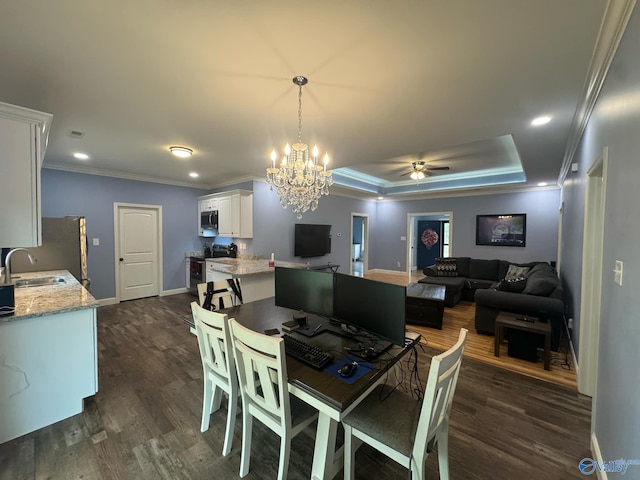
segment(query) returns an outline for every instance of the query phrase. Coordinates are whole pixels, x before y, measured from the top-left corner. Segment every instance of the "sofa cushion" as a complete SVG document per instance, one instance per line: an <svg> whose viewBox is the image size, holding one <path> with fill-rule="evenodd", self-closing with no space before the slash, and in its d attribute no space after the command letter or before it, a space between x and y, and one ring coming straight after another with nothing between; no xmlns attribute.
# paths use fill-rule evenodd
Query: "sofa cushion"
<svg viewBox="0 0 640 480"><path fill-rule="evenodd" d="M535 265L529 272L528 278L526 286L522 292L524 294L540 296L548 296L552 294L560 284L559 280L555 271L549 264L541 263L542 264Z"/></svg>
<svg viewBox="0 0 640 480"><path fill-rule="evenodd" d="M491 280L495 281L499 280L498 276L499 268L499 260L470 259L469 264L469 277L474 279Z"/></svg>
<svg viewBox="0 0 640 480"><path fill-rule="evenodd" d="M436 258L436 270L438 276L449 277L454 277L458 276L457 267L457 263L455 258Z"/></svg>
<svg viewBox="0 0 640 480"><path fill-rule="evenodd" d="M521 278L509 279L504 279L497 284L497 290L515 293L521 293L527 285L527 277L519 277Z"/></svg>
<svg viewBox="0 0 640 480"><path fill-rule="evenodd" d="M462 277L469 277L469 269L470 257L455 257L456 261L458 275Z"/></svg>
<svg viewBox="0 0 640 480"><path fill-rule="evenodd" d="M528 273L530 269L529 267L514 265L516 264L510 264L503 280L511 281L509 280L521 279L525 277Z"/></svg>

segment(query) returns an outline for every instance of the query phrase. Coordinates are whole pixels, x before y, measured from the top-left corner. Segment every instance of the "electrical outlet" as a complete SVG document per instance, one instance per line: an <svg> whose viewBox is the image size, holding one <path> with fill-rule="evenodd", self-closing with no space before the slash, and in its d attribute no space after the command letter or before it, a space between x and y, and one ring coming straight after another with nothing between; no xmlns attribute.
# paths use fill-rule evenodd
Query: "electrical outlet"
<svg viewBox="0 0 640 480"><path fill-rule="evenodd" d="M99 246L100 244L99 238L93 238L92 241L93 246Z"/></svg>
<svg viewBox="0 0 640 480"><path fill-rule="evenodd" d="M400 268L401 266L401 265L400 261L397 261L397 267Z"/></svg>
<svg viewBox="0 0 640 480"><path fill-rule="evenodd" d="M618 260L615 261L615 266L613 271L614 273L614 282L618 284L620 286L622 286L623 276L623 262Z"/></svg>

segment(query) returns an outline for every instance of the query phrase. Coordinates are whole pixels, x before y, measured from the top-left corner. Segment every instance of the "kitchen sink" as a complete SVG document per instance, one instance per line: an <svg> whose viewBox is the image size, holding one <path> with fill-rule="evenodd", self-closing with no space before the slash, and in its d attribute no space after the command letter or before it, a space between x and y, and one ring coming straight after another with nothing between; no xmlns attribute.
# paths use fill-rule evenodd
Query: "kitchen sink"
<svg viewBox="0 0 640 480"><path fill-rule="evenodd" d="M25 279L16 280L15 285L16 288L25 287L32 287L52 285L57 285L62 283L66 283L65 279L61 277L50 276L44 277Z"/></svg>

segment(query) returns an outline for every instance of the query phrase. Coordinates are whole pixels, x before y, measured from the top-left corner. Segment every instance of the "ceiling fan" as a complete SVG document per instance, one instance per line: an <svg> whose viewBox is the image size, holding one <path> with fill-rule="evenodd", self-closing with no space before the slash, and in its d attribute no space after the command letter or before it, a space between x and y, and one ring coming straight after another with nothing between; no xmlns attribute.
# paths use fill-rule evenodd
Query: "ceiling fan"
<svg viewBox="0 0 640 480"><path fill-rule="evenodd" d="M439 171L448 170L451 168L447 166L431 167L427 166L426 162L422 161L415 161L411 163L412 167L411 171L401 174L401 176L410 175L411 179L418 180L422 179L426 176L431 175L430 171Z"/></svg>

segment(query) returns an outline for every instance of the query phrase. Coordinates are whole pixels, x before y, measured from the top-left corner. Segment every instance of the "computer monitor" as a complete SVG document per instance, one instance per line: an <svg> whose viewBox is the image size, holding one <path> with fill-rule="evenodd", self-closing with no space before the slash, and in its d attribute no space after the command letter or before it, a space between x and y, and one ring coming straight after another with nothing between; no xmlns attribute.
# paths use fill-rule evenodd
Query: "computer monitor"
<svg viewBox="0 0 640 480"><path fill-rule="evenodd" d="M405 313L406 287L344 274L335 273L334 300L334 318L338 320L370 332L392 342L397 345L404 346L405 338Z"/></svg>
<svg viewBox="0 0 640 480"><path fill-rule="evenodd" d="M333 290L333 273L329 272L294 268L275 267L275 305L311 313L330 318L333 314L333 305L334 301Z"/></svg>

